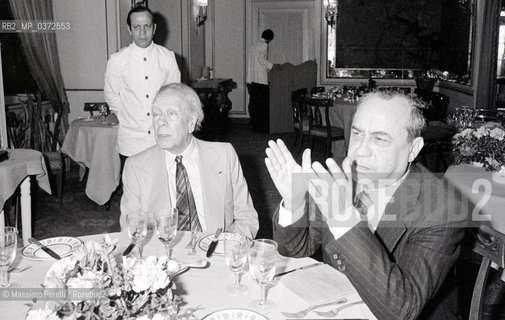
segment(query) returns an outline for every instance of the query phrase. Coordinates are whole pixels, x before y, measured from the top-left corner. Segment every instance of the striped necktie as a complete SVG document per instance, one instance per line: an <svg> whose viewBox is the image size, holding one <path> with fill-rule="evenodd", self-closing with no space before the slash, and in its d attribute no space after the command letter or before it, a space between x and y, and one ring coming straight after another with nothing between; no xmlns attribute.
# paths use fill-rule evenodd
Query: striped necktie
<svg viewBox="0 0 505 320"><path fill-rule="evenodd" d="M179 219L178 229L185 231L202 231L198 216L194 199L186 170L182 162L182 156L178 155L175 159L177 164L176 171L176 207L179 213L178 217Z"/></svg>
<svg viewBox="0 0 505 320"><path fill-rule="evenodd" d="M373 205L372 201L370 197L366 191L361 191L356 197L355 201L354 206L360 214L362 221L368 221L367 217L368 209Z"/></svg>

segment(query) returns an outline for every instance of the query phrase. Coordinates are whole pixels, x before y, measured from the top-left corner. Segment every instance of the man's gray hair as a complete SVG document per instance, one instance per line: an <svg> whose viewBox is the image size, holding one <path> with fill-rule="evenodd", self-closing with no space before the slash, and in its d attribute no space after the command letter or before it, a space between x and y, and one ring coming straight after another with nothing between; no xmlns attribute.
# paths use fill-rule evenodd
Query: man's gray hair
<svg viewBox="0 0 505 320"><path fill-rule="evenodd" d="M201 124L204 118L204 115L201 102L198 96L194 90L190 87L184 84L180 83L172 83L165 86L161 87L156 96L155 100L160 99L158 98L169 96L171 90L181 94L188 103L188 109L185 109L186 114L190 116L194 116L196 119L195 127L195 131L197 131L201 128Z"/></svg>
<svg viewBox="0 0 505 320"><path fill-rule="evenodd" d="M380 91L372 92L365 94L360 100L358 107L362 104L368 100L372 98L378 98L386 101L391 100L397 98L403 100L403 105L409 108L410 112L410 123L407 124L408 142L412 142L416 138L421 136L421 133L426 124L426 122L421 110L422 105L421 101L410 96L397 91L386 90Z"/></svg>

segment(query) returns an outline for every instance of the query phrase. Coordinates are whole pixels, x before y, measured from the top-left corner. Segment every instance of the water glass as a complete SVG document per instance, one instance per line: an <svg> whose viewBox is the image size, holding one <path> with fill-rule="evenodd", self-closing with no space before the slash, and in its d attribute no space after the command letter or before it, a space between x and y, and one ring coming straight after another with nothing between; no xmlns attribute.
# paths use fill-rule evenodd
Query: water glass
<svg viewBox="0 0 505 320"><path fill-rule="evenodd" d="M261 299L252 301L251 306L253 308L265 312L270 311L276 307L275 303L266 299L266 286L274 277L276 270L275 262L278 254L277 249L278 245L275 241L267 239L258 239L253 241L249 251L249 271L252 277L261 287Z"/></svg>
<svg viewBox="0 0 505 320"><path fill-rule="evenodd" d="M129 237L138 249L138 258L141 259L142 257L142 249L141 247L143 242L147 235L147 218L145 214L128 214L126 217L128 232Z"/></svg>
<svg viewBox="0 0 505 320"><path fill-rule="evenodd" d="M5 227L0 229L0 287L4 288L8 287L12 285L9 281L8 271L10 264L12 264L14 260L16 255L17 242L18 230L14 227Z"/></svg>
<svg viewBox="0 0 505 320"><path fill-rule="evenodd" d="M175 208L169 207L171 208L165 208L159 209L154 211L155 226L158 238L164 245L166 250L167 257L170 258L172 249L171 248L172 243L175 239L177 234L178 220L178 210Z"/></svg>
<svg viewBox="0 0 505 320"><path fill-rule="evenodd" d="M235 280L233 285L228 285L226 288L226 292L231 295L234 296L247 292L248 287L240 283L240 274L244 269L247 263L249 242L247 238L225 238L224 244L226 264L230 270L234 273Z"/></svg>

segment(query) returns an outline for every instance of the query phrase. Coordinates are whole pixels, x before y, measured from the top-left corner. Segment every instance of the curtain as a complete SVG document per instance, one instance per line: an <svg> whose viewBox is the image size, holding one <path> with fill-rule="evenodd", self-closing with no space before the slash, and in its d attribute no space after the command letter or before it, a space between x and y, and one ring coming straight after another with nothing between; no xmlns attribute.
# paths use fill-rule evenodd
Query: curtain
<svg viewBox="0 0 505 320"><path fill-rule="evenodd" d="M496 89L497 67L497 53L499 24L500 0L487 0L484 2L482 27L481 38L481 46L479 50L480 57L477 68L477 82L474 88L476 88L475 93L476 97L475 102L475 108L487 108L494 109L496 104Z"/></svg>
<svg viewBox="0 0 505 320"><path fill-rule="evenodd" d="M58 115L55 125L54 137L52 145L54 151L59 141L61 144L68 129L68 102L64 88L63 78L61 74L55 33L47 32L39 32L37 33L19 33L23 50L25 56L33 77L39 88L45 95ZM15 20L53 20L53 7L52 0L9 0L10 6Z"/></svg>

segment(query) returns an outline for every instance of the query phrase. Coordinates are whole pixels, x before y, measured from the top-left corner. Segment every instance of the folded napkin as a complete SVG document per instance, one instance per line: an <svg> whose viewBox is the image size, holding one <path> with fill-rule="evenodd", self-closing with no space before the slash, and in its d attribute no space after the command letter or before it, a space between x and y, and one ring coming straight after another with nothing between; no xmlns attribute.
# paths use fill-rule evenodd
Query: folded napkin
<svg viewBox="0 0 505 320"><path fill-rule="evenodd" d="M285 287L294 293L310 305L322 303L343 296L357 293L346 276L327 264L322 264L322 265L293 272L282 277L280 281Z"/></svg>
<svg viewBox="0 0 505 320"><path fill-rule="evenodd" d="M119 123L118 119L115 113L112 113L108 115L107 116L105 120L106 123L108 124L115 125Z"/></svg>

